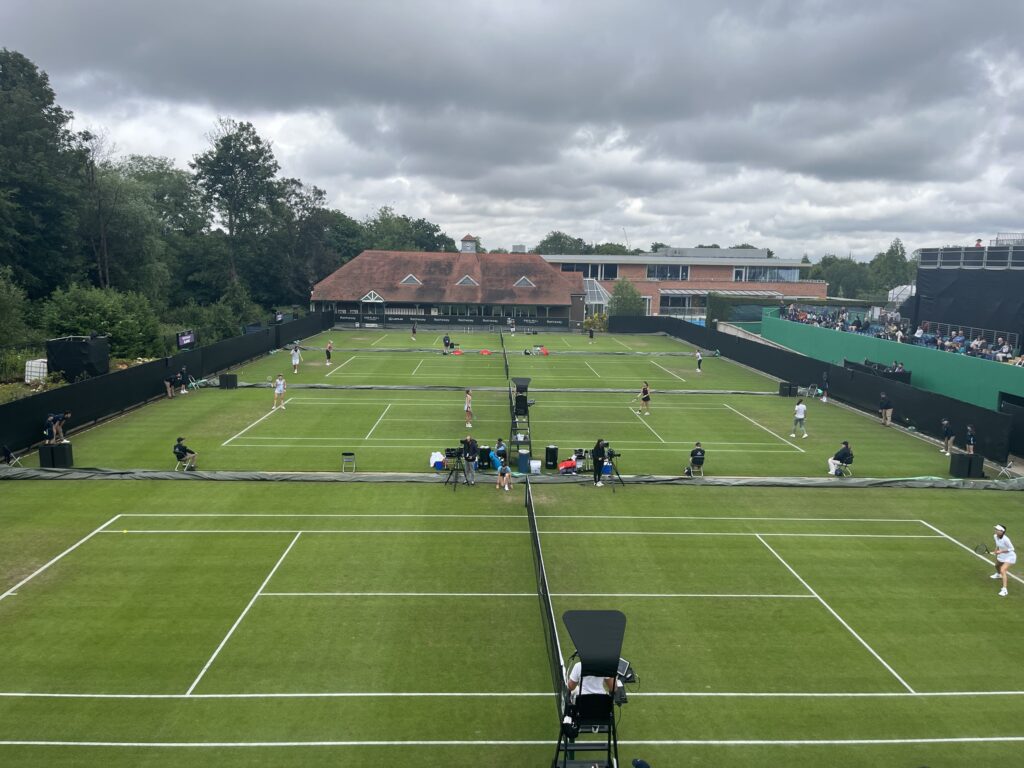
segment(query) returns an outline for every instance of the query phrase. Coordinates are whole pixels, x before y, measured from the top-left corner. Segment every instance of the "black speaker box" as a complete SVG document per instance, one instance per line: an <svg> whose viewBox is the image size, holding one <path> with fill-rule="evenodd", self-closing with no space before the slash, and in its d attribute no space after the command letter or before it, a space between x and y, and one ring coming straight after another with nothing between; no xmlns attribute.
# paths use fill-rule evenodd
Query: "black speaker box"
<svg viewBox="0 0 1024 768"><path fill-rule="evenodd" d="M63 444L44 445L39 448L39 462L41 467L48 468L68 468L73 467L73 458L72 445L69 443L61 443Z"/></svg>
<svg viewBox="0 0 1024 768"><path fill-rule="evenodd" d="M547 445L545 451L545 467L548 469L558 469L558 449L556 445Z"/></svg>
<svg viewBox="0 0 1024 768"><path fill-rule="evenodd" d="M973 478L984 478L984 456L977 454L972 454L970 457L969 472L968 477Z"/></svg>
<svg viewBox="0 0 1024 768"><path fill-rule="evenodd" d="M109 340L105 337L66 337L46 341L48 371L61 373L68 382L73 382L85 376L91 377L109 373Z"/></svg>
<svg viewBox="0 0 1024 768"><path fill-rule="evenodd" d="M971 465L971 455L960 453L953 453L950 458L950 465L949 472L951 476L959 478L965 478L970 477Z"/></svg>
<svg viewBox="0 0 1024 768"><path fill-rule="evenodd" d="M237 374L222 374L219 378L219 387L222 389L237 389Z"/></svg>
<svg viewBox="0 0 1024 768"><path fill-rule="evenodd" d="M779 385L778 392L779 396L788 397L792 396L793 392L792 385L788 382L780 382Z"/></svg>

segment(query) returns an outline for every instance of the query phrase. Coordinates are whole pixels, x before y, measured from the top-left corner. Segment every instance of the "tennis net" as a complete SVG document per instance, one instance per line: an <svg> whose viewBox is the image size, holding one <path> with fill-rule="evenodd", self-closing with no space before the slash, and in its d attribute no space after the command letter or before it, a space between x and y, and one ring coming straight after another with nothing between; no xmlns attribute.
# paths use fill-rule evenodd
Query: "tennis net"
<svg viewBox="0 0 1024 768"><path fill-rule="evenodd" d="M503 354L504 364L504 368L506 379L510 378L509 360L508 358L507 351L504 340L504 335L499 327L499 337L501 344Z"/></svg>
<svg viewBox="0 0 1024 768"><path fill-rule="evenodd" d="M525 505L531 533L535 568L542 618L546 631L546 641L557 708L561 717L567 692L566 673L563 663L563 655L558 634L540 542L532 493L532 487L527 477L526 482L526 498Z"/></svg>

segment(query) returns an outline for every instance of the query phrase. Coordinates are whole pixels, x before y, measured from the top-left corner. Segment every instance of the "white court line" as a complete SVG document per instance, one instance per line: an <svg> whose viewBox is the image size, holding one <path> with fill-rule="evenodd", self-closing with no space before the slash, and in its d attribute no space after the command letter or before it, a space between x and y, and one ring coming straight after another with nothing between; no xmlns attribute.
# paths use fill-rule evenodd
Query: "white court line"
<svg viewBox="0 0 1024 768"><path fill-rule="evenodd" d="M384 340L388 335L387 333L383 333L378 339L371 343L370 347L374 346Z"/></svg>
<svg viewBox="0 0 1024 768"><path fill-rule="evenodd" d="M28 576L23 579L0 595L0 600L16 595L18 589L86 542L97 534L103 532L105 528L117 520L121 516L119 513L71 546L53 558Z"/></svg>
<svg viewBox="0 0 1024 768"><path fill-rule="evenodd" d="M249 430L277 411L278 409L275 407L267 413L221 444L223 448L228 445L237 438L244 434ZM291 397L285 400L283 405L287 405L291 401Z"/></svg>
<svg viewBox="0 0 1024 768"><path fill-rule="evenodd" d="M934 531L941 537L950 541L991 566L996 565L994 561L974 551L974 549L960 542L924 520L917 521ZM1006 573L1010 578L1024 584L1024 579L1009 571Z"/></svg>
<svg viewBox="0 0 1024 768"><path fill-rule="evenodd" d="M301 532L298 532L273 567L256 592L204 666L187 691L185 695L191 695L234 632L256 601L260 594L290 551L301 536Z"/></svg>
<svg viewBox="0 0 1024 768"><path fill-rule="evenodd" d="M923 524L921 520L900 518L848 518L802 517L710 516L669 515L639 515L537 514L538 519L617 519L628 520L641 519L664 520L762 521L813 522L862 522ZM522 514L501 514L397 513L391 514L373 513L160 513L122 513L119 517L230 517L279 517L290 518L294 517L327 518L369 517L374 518L422 518L426 517L453 518L499 518L522 519Z"/></svg>
<svg viewBox="0 0 1024 768"><path fill-rule="evenodd" d="M685 382L687 380L682 377L669 370L655 361L651 360L650 362L654 365L660 368L664 371L668 373L681 381Z"/></svg>
<svg viewBox="0 0 1024 768"><path fill-rule="evenodd" d="M914 689L848 624L839 615L778 553L775 549L770 546L759 534L757 537L761 542L784 566L821 604L836 620L840 622L859 643L899 681L910 693L915 693Z"/></svg>
<svg viewBox="0 0 1024 768"><path fill-rule="evenodd" d="M768 428L764 426L727 404L722 404L727 408L756 426L772 435L788 445L798 450L802 453L807 453L803 449L793 443L790 442Z"/></svg>
<svg viewBox="0 0 1024 768"><path fill-rule="evenodd" d="M661 443L667 444L665 440L641 417L638 411L633 411L632 406L627 406L636 418L654 434ZM616 441L616 445L620 443L625 444L625 441ZM673 443L677 445L681 443Z"/></svg>
<svg viewBox="0 0 1024 768"><path fill-rule="evenodd" d="M330 437L321 437L305 436L255 437L251 436L245 439L253 441L278 442L284 441L303 442L313 442L355 440L363 440L367 439L354 436L337 435ZM780 452L791 453L788 449L783 450L774 442L707 442L703 445L716 447L725 446L770 446L780 449ZM611 424L635 424L634 420L624 421L601 421L602 425ZM394 440L419 441L425 438L376 438L382 440ZM688 445L694 441L662 441L667 444ZM616 440L616 444L630 444L637 443L641 445L648 444L637 441ZM392 422L420 422L420 420L410 419L392 418ZM450 418L440 420L431 420L431 423L451 423ZM548 423L534 419L532 424ZM562 422L566 423L577 423L575 422Z"/></svg>
<svg viewBox="0 0 1024 768"><path fill-rule="evenodd" d="M346 740L222 742L170 742L67 741L53 740L1 740L1 746L31 746L50 747L55 746L124 748L139 749L148 748L167 749L174 748L197 749L347 747L431 747L550 746L550 740ZM715 746L726 747L781 746L785 747L804 746L934 745L940 744L997 743L1024 743L1024 736L979 736L975 737L957 737L817 740L813 739L766 739L704 740L699 739L619 740L618 744L625 746Z"/></svg>
<svg viewBox="0 0 1024 768"><path fill-rule="evenodd" d="M339 370L357 357L353 355L348 358L347 360L331 369L325 376L330 376Z"/></svg>
<svg viewBox="0 0 1024 768"><path fill-rule="evenodd" d="M391 400L350 399L343 396L335 397L315 397L295 396L291 399L296 402L338 405L342 404L379 405L390 403L397 405L436 405L445 401L445 396L434 400L423 400L398 398ZM583 405L568 403L553 402L549 401L531 406L531 410L546 409L583 409L592 410L604 408L609 409L621 408L621 404L603 404ZM659 399L659 411L671 410L686 411L707 411L720 410L725 407L717 404L701 405L660 405L663 401ZM484 404L474 404L476 408L501 408L507 410L507 404ZM609 394L605 392L582 393L599 396ZM500 391L492 394L499 396L506 394ZM629 394L625 391L611 394ZM477 393L474 399L481 396Z"/></svg>
<svg viewBox="0 0 1024 768"><path fill-rule="evenodd" d="M422 358L412 372L411 375L415 376L417 372L422 365L425 359L426 358Z"/></svg>
<svg viewBox="0 0 1024 768"><path fill-rule="evenodd" d="M351 446L352 442L361 440L361 438L351 438L350 442L345 442L310 445L267 444L238 442L233 443L228 447L239 448L289 448L293 449L330 448L347 448ZM371 438L370 444L375 440L407 441L406 445L379 445L369 444L361 447L368 448L394 450L402 450L410 448L437 448L437 441L429 442L416 442L420 439L404 438ZM746 449L716 449L715 453L767 453L791 455L792 451L787 448L781 448L768 450ZM660 448L642 447L630 447L630 452L656 452L664 449ZM665 441L663 445L687 445L692 446L692 441L687 443L671 441ZM629 441L616 440L616 445L625 444ZM586 439L577 442L584 444Z"/></svg>
<svg viewBox="0 0 1024 768"><path fill-rule="evenodd" d="M553 696L553 692L486 692L480 691L458 692L329 692L295 692L176 694L52 692L0 692L0 698L127 700L239 700L381 698L497 698L501 697L532 698L545 698ZM946 691L909 693L904 691L867 692L732 692L685 691L677 692L629 692L630 697L661 698L790 698L825 699L895 698L899 699L1017 697L1024 696L1024 690L992 691Z"/></svg>
<svg viewBox="0 0 1024 768"><path fill-rule="evenodd" d="M512 597L537 598L537 592L517 593L495 593L473 592L450 593L442 592L263 592L260 597ZM814 599L814 595L806 594L726 594L710 593L706 594L692 593L551 593L551 597L568 598L663 598L671 599L692 598L706 599L715 598L748 599Z"/></svg>
<svg viewBox="0 0 1024 768"><path fill-rule="evenodd" d="M390 408L392 404L388 404L377 421L363 439L365 440L369 440L372 434L383 419Z"/></svg>
<svg viewBox="0 0 1024 768"><path fill-rule="evenodd" d="M615 342L632 351L634 349L633 348L627 345L616 338L611 336L611 340Z"/></svg>
<svg viewBox="0 0 1024 768"><path fill-rule="evenodd" d="M435 535L441 534L502 535L528 535L530 531L510 530L439 530L417 529L129 529L121 531L103 530L97 533L116 535L191 535L282 534L303 533L308 535L327 534L384 534L405 535L412 534ZM942 539L942 536L903 534L813 534L766 532L708 531L595 531L545 530L543 536L567 535L572 536L682 536L705 537L800 537L912 539L919 538Z"/></svg>
<svg viewBox="0 0 1024 768"><path fill-rule="evenodd" d="M597 377L601 378L601 375L588 363L590 362L585 362L585 364Z"/></svg>

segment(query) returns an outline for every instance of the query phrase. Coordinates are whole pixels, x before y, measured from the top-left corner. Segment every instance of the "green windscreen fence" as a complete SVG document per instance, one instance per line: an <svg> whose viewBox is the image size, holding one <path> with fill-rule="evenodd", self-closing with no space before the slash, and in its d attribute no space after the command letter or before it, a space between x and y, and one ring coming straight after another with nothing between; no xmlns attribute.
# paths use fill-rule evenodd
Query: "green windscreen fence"
<svg viewBox="0 0 1024 768"><path fill-rule="evenodd" d="M911 373L913 386L998 411L1001 392L1019 396L1024 395L1024 369L1006 364L868 336L818 327L773 317L766 311L761 324L761 335L766 339L809 357L841 366L844 360L862 362L866 359L889 364L898 359Z"/></svg>

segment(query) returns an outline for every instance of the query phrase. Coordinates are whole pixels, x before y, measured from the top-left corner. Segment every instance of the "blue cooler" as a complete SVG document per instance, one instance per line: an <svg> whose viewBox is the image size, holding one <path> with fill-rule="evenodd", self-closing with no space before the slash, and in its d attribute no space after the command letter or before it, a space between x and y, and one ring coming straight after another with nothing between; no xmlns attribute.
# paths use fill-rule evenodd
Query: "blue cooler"
<svg viewBox="0 0 1024 768"><path fill-rule="evenodd" d="M518 469L519 473L528 475L530 472L530 452L520 450L518 453Z"/></svg>
<svg viewBox="0 0 1024 768"><path fill-rule="evenodd" d="M612 467L610 463L604 463L602 470L602 474L610 476L612 473Z"/></svg>

